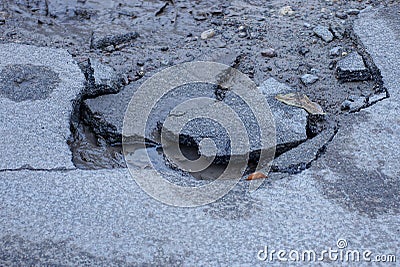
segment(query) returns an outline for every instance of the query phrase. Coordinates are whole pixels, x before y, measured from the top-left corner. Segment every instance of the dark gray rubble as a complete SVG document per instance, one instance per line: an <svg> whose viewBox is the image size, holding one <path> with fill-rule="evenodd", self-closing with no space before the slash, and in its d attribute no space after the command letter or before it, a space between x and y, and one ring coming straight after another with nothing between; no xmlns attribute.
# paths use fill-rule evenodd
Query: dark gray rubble
<svg viewBox="0 0 400 267"><path fill-rule="evenodd" d="M158 135L153 133L159 131L166 117L174 115L168 113L179 104L195 97L210 97L225 103L231 107L239 116L244 123L250 137L251 151L256 151L263 148L257 142L259 129L255 120L251 116L251 109L242 101L238 100L232 92L221 90L216 86L203 84L194 84L179 88L175 91L168 93L154 108L154 112L148 120L148 130L147 139L158 142ZM265 95L275 120L277 135L277 152L282 153L306 140L307 113L301 109L285 105L275 99L276 94L293 92L293 89L271 78L266 81L259 87L261 92ZM111 143L117 143L121 140L123 121L125 110L135 88L129 85L126 89L115 95L108 95L86 100L84 104L87 121L93 128L96 133L104 137ZM228 160L230 153L229 137L223 128L210 120L192 120L180 133L180 141L183 145L197 147L203 138L211 138L217 145L218 149L216 162L224 163ZM165 130L173 135L179 135L179 132ZM250 157L258 157L256 153Z"/></svg>
<svg viewBox="0 0 400 267"><path fill-rule="evenodd" d="M91 48L96 49L104 49L110 47L114 47L134 40L138 38L139 34L136 32L129 32L127 33L115 35L109 35L103 36L99 34L95 33L92 37L91 44Z"/></svg>
<svg viewBox="0 0 400 267"><path fill-rule="evenodd" d="M307 125L307 112L302 109L286 105L275 99L275 96L279 94L287 94L295 91L296 90L284 84L279 82L273 78L270 78L260 85L259 89L266 97L275 121L277 143L277 153L281 153L288 150L290 148L299 144L307 139L306 129Z"/></svg>
<svg viewBox="0 0 400 267"><path fill-rule="evenodd" d="M361 55L356 52L352 52L344 58L337 62L336 69L336 77L340 80L347 82L356 81L363 81L371 79L371 75L370 71L365 64L363 59Z"/></svg>

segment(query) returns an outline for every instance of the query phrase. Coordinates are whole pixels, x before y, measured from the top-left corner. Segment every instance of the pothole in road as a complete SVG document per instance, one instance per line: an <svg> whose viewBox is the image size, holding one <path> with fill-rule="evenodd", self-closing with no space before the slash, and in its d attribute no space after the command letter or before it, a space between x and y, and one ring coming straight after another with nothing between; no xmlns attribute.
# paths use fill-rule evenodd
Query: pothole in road
<svg viewBox="0 0 400 267"><path fill-rule="evenodd" d="M0 73L0 95L6 97L15 102L20 102L30 100L42 100L48 98L53 91L57 86L60 80L58 74L47 67L42 66L28 65L17 64L13 65L9 65L3 68Z"/></svg>
<svg viewBox="0 0 400 267"><path fill-rule="evenodd" d="M274 79L265 81L266 85L272 88L283 88L282 91L271 91L275 94L294 91L309 93L311 98L320 103L329 113L325 116L314 116L308 115L300 109L288 107L281 103L269 102L270 106L276 108L273 112L275 116L282 115L278 121L281 125L278 135L276 158L271 170L276 172L297 173L309 168L313 162L324 152L326 147L335 135L341 116L345 114L357 112L388 97L381 78L379 71L358 41L353 36L345 42L352 45L347 56L343 53L338 59L333 59L331 66L332 74L337 76L323 78L329 80L334 78L335 86L331 88L325 88L317 91L310 86L290 87ZM133 87L139 87L139 82L134 86L126 86L123 92L118 93L123 87L122 82L115 77L111 70L92 65L92 68L84 69L88 81L86 93L79 102L79 107L75 113L73 126L74 136L70 143L74 154L74 163L80 168L88 169L125 167L122 155L121 140L121 121L112 121L119 116L111 116L108 112L110 103L121 103L121 108L117 108L117 112L125 112L126 96L132 95L134 91ZM163 124L163 121L172 109L185 100L200 96L215 98L215 101L224 101L229 98L230 91L222 87L212 86L196 85L180 92L176 91L159 102L149 120L149 132L156 133ZM166 171L178 171L165 156L157 138L153 138L146 149L154 159L155 165ZM209 134L181 135L180 140L182 150L189 156L199 156L199 142L202 138L209 137ZM205 172L198 175L193 175L195 179L211 180L214 176L225 169L227 161L220 158ZM235 61L235 65L240 69L243 65L250 64L249 58L241 61ZM258 160L253 158L248 165L248 172L252 171ZM98 73L108 72L108 74L96 78L94 67ZM219 127L209 127L204 124L200 129L215 129ZM337 79L341 80L340 84L343 88L337 90ZM274 100L273 94L265 97ZM132 93L124 94L130 89ZM140 156L143 151L135 156Z"/></svg>
<svg viewBox="0 0 400 267"><path fill-rule="evenodd" d="M182 153L190 159L196 159L199 155L199 143L204 138L213 138L223 151L206 170L198 173L192 173L184 172L177 168L173 161L165 156L159 141L160 130L166 117L170 115L170 111L180 103L200 96L213 98L217 101L225 101L231 98L229 90L223 90L220 86L205 84L194 84L173 91L161 99L154 108L148 122L149 143L145 150L139 150L134 156L136 167L145 169L149 166L141 166L141 158L148 153L155 167L166 173L174 173L179 172L183 175L200 180L210 181L214 179L224 171L229 161L229 143L216 125L207 125L205 120L197 122L192 120L188 130L183 129L183 133L178 136ZM94 70L90 64L84 70L87 80L87 90L90 94L83 93L77 105L71 126L74 136L70 143L74 156L74 163L78 168L87 169L112 168L126 167L122 154L121 139L116 138L119 134L116 127L100 113L91 111L89 106L83 104L86 99L113 92L118 98L118 91L123 87L122 80L113 75L107 74L108 80L95 80ZM286 106L281 103L274 102L273 95L278 92L274 90L271 96L265 95L275 115L281 113L285 115L277 123L278 138L276 160L272 167L272 171L278 172L297 173L311 166L312 162L318 158L337 131L337 123L341 114L348 112L344 110L339 115L315 116L307 114L300 109ZM370 95L357 110L375 103L367 101L374 95L374 89L378 93L385 93L378 69L368 60L368 55L364 54L363 61L367 65L375 84ZM246 173L252 172L257 164L257 150L250 159ZM283 91L294 90L272 79L267 82L265 86L277 87L283 86ZM249 123L248 128L254 130L253 126ZM239 108L242 113L249 111Z"/></svg>

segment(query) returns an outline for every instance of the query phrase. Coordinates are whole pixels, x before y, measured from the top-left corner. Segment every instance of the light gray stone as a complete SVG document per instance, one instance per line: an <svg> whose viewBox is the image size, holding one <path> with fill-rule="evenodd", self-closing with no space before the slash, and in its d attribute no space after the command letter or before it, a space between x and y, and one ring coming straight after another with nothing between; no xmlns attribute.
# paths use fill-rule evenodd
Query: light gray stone
<svg viewBox="0 0 400 267"><path fill-rule="evenodd" d="M344 110L351 112L354 112L359 111L359 110L367 105L367 99L364 97L360 97L356 96L358 97L349 97L349 99L344 101L341 106L341 109Z"/></svg>
<svg viewBox="0 0 400 267"><path fill-rule="evenodd" d="M0 169L17 169L21 168L34 169L64 169L74 168L72 161L72 154L67 143L70 134L70 118L73 107L73 102L83 88L84 80L83 75L73 59L65 50L46 48L16 44L1 44L0 49L0 79L7 80L1 83L0 102L1 106L0 117L1 124L0 129L2 152L0 158Z"/></svg>
<svg viewBox="0 0 400 267"><path fill-rule="evenodd" d="M301 77L301 80L305 85L309 85L313 84L319 80L319 77L315 75L311 74L305 74Z"/></svg>
<svg viewBox="0 0 400 267"><path fill-rule="evenodd" d="M342 51L342 47L340 46L335 46L337 47L333 47L329 52L330 57L337 57L341 55Z"/></svg>
<svg viewBox="0 0 400 267"><path fill-rule="evenodd" d="M113 68L106 65L95 59L90 59L91 65L93 72L93 76L97 94L114 93L118 93L123 85L123 80L121 76L119 76Z"/></svg>
<svg viewBox="0 0 400 267"><path fill-rule="evenodd" d="M330 42L332 41L334 37L332 33L327 26L317 25L313 30L314 34L316 35L326 42Z"/></svg>
<svg viewBox="0 0 400 267"><path fill-rule="evenodd" d="M201 39L205 40L208 39L209 39L215 36L216 33L214 29L211 29L207 30L201 33Z"/></svg>

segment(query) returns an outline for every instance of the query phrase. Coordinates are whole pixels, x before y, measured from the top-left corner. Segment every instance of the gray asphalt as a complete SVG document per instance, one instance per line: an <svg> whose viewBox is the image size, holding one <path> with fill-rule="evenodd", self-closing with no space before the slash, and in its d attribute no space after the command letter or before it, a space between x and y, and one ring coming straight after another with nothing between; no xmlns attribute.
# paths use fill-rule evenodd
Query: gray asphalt
<svg viewBox="0 0 400 267"><path fill-rule="evenodd" d="M30 169L73 169L72 154L66 142L70 135L70 115L72 111L72 102L83 89L84 76L71 56L67 51L61 50L16 44L1 44L0 49L0 76L2 80L0 84L0 120L1 124L0 131L1 138L0 143L1 151L0 169L7 169L12 170L21 168Z"/></svg>
<svg viewBox="0 0 400 267"><path fill-rule="evenodd" d="M247 193L247 182L242 182L226 196L214 203L198 208L177 208L164 205L151 198L140 189L126 170L78 171L2 171L0 175L0 265L64 264L69 265L134 265L237 266L264 266L271 264L257 259L258 252L268 246L269 250L314 250L318 252L329 248L338 249L336 242L341 239L347 242L346 250L372 251L372 256L388 254L399 255L400 239L399 206L400 180L399 165L400 153L396 150L399 146L400 66L400 38L398 34L398 15L387 16L398 10L380 11L372 10L361 14L355 25L355 31L380 70L391 97L348 117L334 138L328 145L325 153L314 162L311 168L297 175L274 174L261 188L253 193ZM365 266L371 263L361 262L351 264L326 260L323 264ZM133 171L134 176L149 176L150 170ZM396 263L387 263L383 266L396 266ZM274 264L281 265L285 264L276 260Z"/></svg>

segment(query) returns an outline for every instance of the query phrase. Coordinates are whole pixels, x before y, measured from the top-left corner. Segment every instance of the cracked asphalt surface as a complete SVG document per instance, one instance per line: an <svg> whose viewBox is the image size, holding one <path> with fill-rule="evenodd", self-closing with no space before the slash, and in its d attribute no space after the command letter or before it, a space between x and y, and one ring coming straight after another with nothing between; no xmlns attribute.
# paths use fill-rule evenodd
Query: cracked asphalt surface
<svg viewBox="0 0 400 267"><path fill-rule="evenodd" d="M44 88L31 93L41 97L35 100L23 98L21 102L11 101L8 93L1 93L2 146L0 180L0 266L60 265L149 266L264 266L268 264L283 265L277 258L273 262L259 261L259 252L267 246L271 250L313 250L320 252L329 248L338 249L337 240L346 240L347 246L341 250L370 250L374 261L378 255L396 255L398 262L400 242L400 173L399 169L400 95L400 7L396 4L389 7L370 7L360 12L353 11L348 14L357 13L350 25L359 53L367 56L366 63L372 61L382 80L346 85L335 82L334 86L352 94L350 87L362 92L356 97L372 98L371 87L384 84L384 97L351 113L339 111L343 95L335 95L329 103L329 92L309 94L335 118L328 118L329 126L316 136L277 158L275 163L296 162L295 158L301 156L308 166L293 166L301 171L273 171L257 191L248 193L248 182L243 180L228 194L216 202L196 208L178 208L165 205L148 196L134 181L128 170L123 168L81 169L72 163L72 154L67 143L74 125L69 123L69 114L73 113L76 102L87 87L87 81L70 54L61 49L40 48L17 44L0 44L0 66L3 70L7 64L33 64L39 72L47 71L52 73L46 81L27 75L20 79L29 81L27 87ZM287 76L279 78L285 68L274 68L271 75L288 85L300 87L307 94L332 80L327 73L321 84L305 87L297 83L297 71L289 71ZM132 176L147 177L153 173L144 167L133 171ZM324 261L316 264L335 266L344 263L325 256ZM396 262L373 262L377 265L396 266ZM21 39L27 29L23 28L13 36ZM1 39L2 43L16 42L5 35ZM262 82L263 76L256 71L253 78ZM181 178L179 172L171 172L172 180ZM78 34L71 35L74 42L83 38ZM82 10L77 9L80 16L91 16ZM371 264L362 260L355 264L363 266ZM57 59L49 62L48 53ZM328 73L327 65L318 67ZM247 64L242 64L239 68L246 71ZM58 85L49 89L47 82ZM128 87L134 88L136 81L132 81ZM81 57L87 52L75 51ZM166 6L160 11L172 11ZM277 57L275 64L284 60ZM117 61L118 57L112 57L110 61ZM174 16L166 17L168 23ZM131 94L124 89L121 94ZM202 14L195 14L202 21ZM327 54L328 46L322 48ZM41 124L32 123L44 120Z"/></svg>

